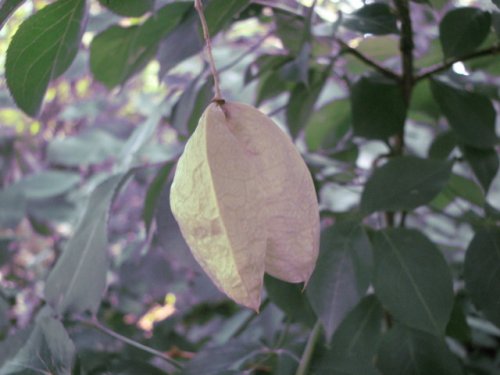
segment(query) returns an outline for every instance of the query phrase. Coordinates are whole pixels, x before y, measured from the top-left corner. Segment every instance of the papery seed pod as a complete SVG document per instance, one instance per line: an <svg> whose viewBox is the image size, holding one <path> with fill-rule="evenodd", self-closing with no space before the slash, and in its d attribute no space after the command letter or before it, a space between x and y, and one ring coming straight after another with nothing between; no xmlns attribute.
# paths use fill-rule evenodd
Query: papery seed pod
<svg viewBox="0 0 500 375"><path fill-rule="evenodd" d="M269 118L253 107L238 103L211 103L203 113L197 128L188 141L183 154L179 160L171 190L170 200L173 213L180 226L181 231L195 258L218 287L232 299L255 310L259 309L264 272L288 282L307 282L314 268L319 249L319 216L318 205L312 178L302 158L288 136Z"/></svg>

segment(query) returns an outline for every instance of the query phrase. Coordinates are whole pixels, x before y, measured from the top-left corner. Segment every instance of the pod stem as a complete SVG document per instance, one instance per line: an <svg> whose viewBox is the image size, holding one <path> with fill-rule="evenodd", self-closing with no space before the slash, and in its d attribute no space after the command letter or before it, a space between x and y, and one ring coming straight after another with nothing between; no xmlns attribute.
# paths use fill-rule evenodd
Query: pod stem
<svg viewBox="0 0 500 375"><path fill-rule="evenodd" d="M211 41L208 27L207 23L203 9L203 5L201 0L194 0L194 6L199 16L203 31L203 34L206 45L205 48L206 54L213 78L214 82L214 93L215 95L212 101L218 103L224 103L224 99L222 97L218 72L216 68L214 58L213 58Z"/></svg>

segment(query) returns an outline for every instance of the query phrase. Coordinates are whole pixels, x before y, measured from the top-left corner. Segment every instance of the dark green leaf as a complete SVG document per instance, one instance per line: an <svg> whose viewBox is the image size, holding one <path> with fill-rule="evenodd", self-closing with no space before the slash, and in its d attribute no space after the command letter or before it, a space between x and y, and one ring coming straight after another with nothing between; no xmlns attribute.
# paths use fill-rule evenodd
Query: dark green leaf
<svg viewBox="0 0 500 375"><path fill-rule="evenodd" d="M464 276L466 284L466 288L474 304L484 313L487 318L500 328L500 310L499 306L500 296L500 229L493 227L478 230L470 244L467 250L464 267L465 267Z"/></svg>
<svg viewBox="0 0 500 375"><path fill-rule="evenodd" d="M203 112L210 102L213 97L213 85L211 81L207 81L201 85L197 80L193 80L183 93L173 108L171 118L171 122L179 134L186 136L190 135L194 131Z"/></svg>
<svg viewBox="0 0 500 375"><path fill-rule="evenodd" d="M49 143L47 151L47 158L49 162L58 165L78 167L76 166L86 166L100 163L111 157L116 155L122 145L120 141L108 132L97 129L91 129L91 130L72 136L61 139L56 138Z"/></svg>
<svg viewBox="0 0 500 375"><path fill-rule="evenodd" d="M99 0L99 3L112 11L117 14L128 17L139 17L143 15L147 12L153 10L155 0Z"/></svg>
<svg viewBox="0 0 500 375"><path fill-rule="evenodd" d="M383 338L378 353L377 366L384 375L458 375L464 374L457 360L448 349L443 339L421 332L407 328L402 325L395 325Z"/></svg>
<svg viewBox="0 0 500 375"><path fill-rule="evenodd" d="M275 304L291 318L304 323L310 326L315 325L316 317L303 289L303 284L294 284L282 281L266 274L264 280L265 288L271 301Z"/></svg>
<svg viewBox="0 0 500 375"><path fill-rule="evenodd" d="M152 221L155 215L158 204L158 200L164 188L167 181L169 175L172 169L173 165L172 163L166 163L158 172L154 179L150 185L146 194L142 215L144 220L147 233L150 230Z"/></svg>
<svg viewBox="0 0 500 375"><path fill-rule="evenodd" d="M383 310L381 305L375 297L372 295L364 298L347 316L340 325L334 335L331 343L328 349L319 353L319 357L312 364L312 374L319 375L327 374L332 375L369 375L378 373L373 367L373 357L376 352L378 344L382 336L382 332Z"/></svg>
<svg viewBox="0 0 500 375"><path fill-rule="evenodd" d="M64 194L77 185L80 181L80 176L78 173L53 170L45 170L35 174L28 175L14 185L17 188L22 190L27 199L45 199Z"/></svg>
<svg viewBox="0 0 500 375"><path fill-rule="evenodd" d="M397 21L397 17L387 4L383 3L372 3L364 6L351 14L347 14L343 16L342 26L355 31L365 34L383 35L392 33L397 34L398 32Z"/></svg>
<svg viewBox="0 0 500 375"><path fill-rule="evenodd" d="M311 43L305 42L302 46L297 57L291 61L286 63L280 68L279 72L280 78L285 80L303 84L308 85L309 76L309 62L312 48Z"/></svg>
<svg viewBox="0 0 500 375"><path fill-rule="evenodd" d="M351 103L353 127L355 135L371 139L385 139L395 134L402 132L406 115L406 105L403 98L400 86L395 83L371 77L363 77L351 87Z"/></svg>
<svg viewBox="0 0 500 375"><path fill-rule="evenodd" d="M308 87L302 83L296 84L291 93L286 109L286 117L289 130L292 137L294 139L298 136L300 132L307 123L314 109L315 104L325 84L327 76L326 72L314 72L313 77L310 79L311 83Z"/></svg>
<svg viewBox="0 0 500 375"><path fill-rule="evenodd" d="M35 327L23 348L10 360L0 369L0 375L27 374L70 374L71 372L75 351L74 345L60 321L55 319L51 315L50 309L44 308L37 317Z"/></svg>
<svg viewBox="0 0 500 375"><path fill-rule="evenodd" d="M498 139L495 133L495 126L496 112L490 100L486 97L482 95L454 88L446 84L435 80L431 80L431 87L433 95L450 125L456 133L460 141L469 146L485 149L491 148L497 143Z"/></svg>
<svg viewBox="0 0 500 375"><path fill-rule="evenodd" d="M273 11L276 24L276 34L280 39L286 49L294 55L299 55L304 40L305 26L305 20L303 16L280 10Z"/></svg>
<svg viewBox="0 0 500 375"><path fill-rule="evenodd" d="M192 5L184 2L176 2L165 6L149 18L141 25L126 27L116 25L112 26L96 36L92 41L90 49L90 67L95 78L105 84L108 88L112 88L123 83L140 70L154 57L161 39L176 28Z"/></svg>
<svg viewBox="0 0 500 375"><path fill-rule="evenodd" d="M481 45L488 35L490 31L491 21L491 17L489 12L485 12L478 8L468 7L463 7L449 11L442 20L439 26L440 38L443 51L446 57L460 57L472 52Z"/></svg>
<svg viewBox="0 0 500 375"><path fill-rule="evenodd" d="M204 11L208 26L210 35L212 36L216 34L220 31L237 15L242 11L250 4L250 0L234 0L229 2L221 0L211 0L206 7Z"/></svg>
<svg viewBox="0 0 500 375"><path fill-rule="evenodd" d="M411 156L404 156L392 158L383 166L375 170L373 174L367 182L363 191L361 201L361 209L366 213L371 213L377 211L387 211L410 210L430 202L447 184L450 174L452 165L452 161L447 161L424 159Z"/></svg>
<svg viewBox="0 0 500 375"><path fill-rule="evenodd" d="M345 316L359 301L365 294L371 280L372 264L372 255L371 246L364 230L358 223L345 222L337 224L324 230L321 237L321 246L320 253L315 270L311 277L307 289L307 294L312 307L325 329L327 339L328 341Z"/></svg>
<svg viewBox="0 0 500 375"><path fill-rule="evenodd" d="M496 175L499 168L499 158L498 154L494 148L488 149L480 149L464 146L460 149L462 149L464 157L470 165L474 173L485 191L487 191Z"/></svg>
<svg viewBox="0 0 500 375"><path fill-rule="evenodd" d="M11 187L0 190L0 228L15 228L24 217L25 216L26 204L25 197L22 191L18 189Z"/></svg>
<svg viewBox="0 0 500 375"><path fill-rule="evenodd" d="M199 18L193 8L187 17L170 33L164 38L160 45L158 56L161 65L159 77L162 77L172 68L182 61L202 50L204 44L201 29ZM233 0L229 6L226 0L211 0L205 8L204 11L210 31L211 38L213 37L225 27L235 15L241 11L249 4L249 0Z"/></svg>
<svg viewBox="0 0 500 375"><path fill-rule="evenodd" d="M42 9L22 23L12 40L7 51L5 67L5 73L9 89L17 105L26 113L31 116L36 116L39 111L49 83L52 79L56 78L69 68L77 53L85 23L86 4L85 0L59 0Z"/></svg>
<svg viewBox="0 0 500 375"><path fill-rule="evenodd" d="M469 326L466 320L463 304L459 296L456 296L449 322L446 328L446 335L454 338L463 342L469 341L471 337L471 331Z"/></svg>
<svg viewBox="0 0 500 375"><path fill-rule="evenodd" d="M336 100L326 104L322 107L313 113L306 126L305 131L305 139L309 150L312 151L334 147L347 132L351 124L351 114L350 101L345 98L340 100Z"/></svg>
<svg viewBox="0 0 500 375"><path fill-rule="evenodd" d="M276 96L287 92L290 88L291 84L282 78L280 72L271 72L262 76L258 83L255 105L256 107L260 106L263 102Z"/></svg>
<svg viewBox="0 0 500 375"><path fill-rule="evenodd" d="M453 292L450 271L442 255L433 243L417 230L403 229L389 229L375 233L372 240L375 253L374 286L376 294L384 305L395 318L406 325L437 335L442 335L448 322L453 305Z"/></svg>
<svg viewBox="0 0 500 375"><path fill-rule="evenodd" d="M449 130L439 134L434 140L431 145L429 149L428 156L435 159L447 159L453 150L457 145L457 137L454 131Z"/></svg>
<svg viewBox="0 0 500 375"><path fill-rule="evenodd" d="M165 375L165 372L154 366L146 362L139 361L135 360L122 360L118 363L114 363L110 366L109 371L110 374L129 375L137 375L141 374L146 375Z"/></svg>
<svg viewBox="0 0 500 375"><path fill-rule="evenodd" d="M236 369L241 362L253 356L259 351L260 347L257 343L249 343L238 341L231 341L222 346L214 347L206 349L196 355L191 361L187 363L182 372L182 375L218 375L227 370Z"/></svg>
<svg viewBox="0 0 500 375"><path fill-rule="evenodd" d="M265 54L260 56L252 63L248 66L245 72L245 76L244 81L246 85L253 80L259 77L265 73L277 71L279 67L292 60L292 57L284 55L269 55Z"/></svg>
<svg viewBox="0 0 500 375"><path fill-rule="evenodd" d="M459 175L455 174L451 174L448 185L445 189L449 191L451 194L464 199L480 207L484 205L485 201L485 197L483 192L479 186L473 181L469 179Z"/></svg>
<svg viewBox="0 0 500 375"><path fill-rule="evenodd" d="M25 0L2 0L0 3L0 30L1 30L5 23L12 14Z"/></svg>
<svg viewBox="0 0 500 375"><path fill-rule="evenodd" d="M9 312L11 306L10 305L0 294L0 338L4 336L8 329L10 325Z"/></svg>
<svg viewBox="0 0 500 375"><path fill-rule="evenodd" d="M98 308L106 285L107 261L107 214L113 197L118 187L124 180L124 174L118 174L108 178L96 187L90 197L84 214L73 235L66 245L65 250L48 277L45 287L45 299L59 315L68 312L84 312L88 310L95 313Z"/></svg>

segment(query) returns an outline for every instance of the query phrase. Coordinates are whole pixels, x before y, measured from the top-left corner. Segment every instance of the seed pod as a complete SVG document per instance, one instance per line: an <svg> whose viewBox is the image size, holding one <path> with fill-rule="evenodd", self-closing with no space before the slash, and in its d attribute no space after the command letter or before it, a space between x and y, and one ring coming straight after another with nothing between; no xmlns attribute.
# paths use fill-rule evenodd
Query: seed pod
<svg viewBox="0 0 500 375"><path fill-rule="evenodd" d="M206 109L179 160L171 190L170 200L172 211L179 224L182 233L195 258L217 286L233 300L255 310L259 309L264 272L288 282L307 282L314 268L318 253L319 241L319 216L318 205L312 178L302 158L288 136L269 118L256 109L244 104L227 102L223 104L212 103Z"/></svg>

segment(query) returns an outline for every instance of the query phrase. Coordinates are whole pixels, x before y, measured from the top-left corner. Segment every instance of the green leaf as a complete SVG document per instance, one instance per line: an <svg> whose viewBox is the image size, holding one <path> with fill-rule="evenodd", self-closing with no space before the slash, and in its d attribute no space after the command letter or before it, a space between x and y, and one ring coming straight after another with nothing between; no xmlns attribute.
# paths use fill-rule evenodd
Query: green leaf
<svg viewBox="0 0 500 375"><path fill-rule="evenodd" d="M70 374L72 368L75 351L75 347L64 327L60 321L52 317L50 309L44 307L37 317L35 327L23 348L10 360L0 369L0 375L27 374Z"/></svg>
<svg viewBox="0 0 500 375"><path fill-rule="evenodd" d="M237 369L239 364L243 361L257 354L261 347L256 343L250 343L234 340L221 346L217 346L206 349L196 355L192 360L187 363L182 372L182 375L218 375L226 370Z"/></svg>
<svg viewBox="0 0 500 375"><path fill-rule="evenodd" d="M473 181L465 177L455 174L451 174L451 176L448 185L445 189L450 191L454 195L464 199L471 203L476 205L483 208L485 201L485 197L483 192L479 186Z"/></svg>
<svg viewBox="0 0 500 375"><path fill-rule="evenodd" d="M395 134L402 132L406 115L406 105L403 98L400 86L394 82L388 81L373 77L363 77L351 87L351 103L353 127L355 135L371 139L385 139Z"/></svg>
<svg viewBox="0 0 500 375"><path fill-rule="evenodd" d="M430 335L426 333L413 330L398 324L394 327L383 337L378 353L377 366L384 375L457 375L464 374L457 360L448 349L443 339Z"/></svg>
<svg viewBox="0 0 500 375"><path fill-rule="evenodd" d="M24 217L25 216L26 204L25 197L22 191L11 186L4 189L0 190L0 228L15 228Z"/></svg>
<svg viewBox="0 0 500 375"><path fill-rule="evenodd" d="M450 174L453 162L449 161L422 159L411 156L403 156L392 158L380 168L376 169L365 185L361 199L361 210L368 214L377 211L389 211L410 210L430 202L447 184Z"/></svg>
<svg viewBox="0 0 500 375"><path fill-rule="evenodd" d="M252 63L248 66L245 72L244 83L247 84L253 80L261 76L265 73L277 71L283 65L293 59L293 57L286 55L271 55L265 54L260 56Z"/></svg>
<svg viewBox="0 0 500 375"><path fill-rule="evenodd" d="M210 35L213 36L223 29L232 19L246 8L250 4L250 0L233 0L229 2L222 0L211 0L205 8L204 11L208 26Z"/></svg>
<svg viewBox="0 0 500 375"><path fill-rule="evenodd" d="M171 121L172 126L177 130L179 134L186 136L190 135L194 131L203 112L210 102L213 97L213 83L209 80L202 84L194 79L182 94L172 110Z"/></svg>
<svg viewBox="0 0 500 375"><path fill-rule="evenodd" d="M144 68L147 63L155 56L160 41L176 28L192 5L185 2L176 2L165 6L149 18L141 25L126 27L114 25L93 38L90 48L90 67L95 78L110 88L124 83L133 75Z"/></svg>
<svg viewBox="0 0 500 375"><path fill-rule="evenodd" d="M255 106L258 107L264 102L269 99L273 98L290 90L293 85L289 82L284 79L283 78L279 71L277 72L271 72L262 76L258 83L257 91L256 95Z"/></svg>
<svg viewBox="0 0 500 375"><path fill-rule="evenodd" d="M448 322L453 305L453 292L450 271L442 255L433 243L417 230L403 229L390 229L374 233L372 240L375 257L374 277L373 282L376 295L393 316L403 324L436 335L442 335Z"/></svg>
<svg viewBox="0 0 500 375"><path fill-rule="evenodd" d="M0 2L0 30L1 30L6 22L13 13L25 0L3 0L1 1Z"/></svg>
<svg viewBox="0 0 500 375"><path fill-rule="evenodd" d="M372 253L370 243L362 227L357 223L346 222L337 224L324 230L321 237L321 246L318 261L307 287L307 295L312 307L325 329L327 341L331 338L333 333L349 311L354 307L365 294L371 281L372 265Z"/></svg>
<svg viewBox="0 0 500 375"><path fill-rule="evenodd" d="M83 167L104 162L108 158L115 156L120 149L122 145L121 141L116 138L108 132L98 129L92 129L73 136L71 136L60 139L56 138L49 143L47 151L47 159L50 163L58 165L76 167L81 166Z"/></svg>
<svg viewBox="0 0 500 375"><path fill-rule="evenodd" d="M131 17L139 17L143 15L147 12L153 10L155 1L156 0L99 0L99 3L112 11L117 14L122 16Z"/></svg>
<svg viewBox="0 0 500 375"><path fill-rule="evenodd" d="M442 82L435 80L431 80L431 89L434 97L453 130L455 131L460 141L469 146L485 149L493 147L498 141L495 131L495 126L496 112L490 100L486 97L482 95L454 88Z"/></svg>
<svg viewBox="0 0 500 375"><path fill-rule="evenodd" d="M428 154L429 158L438 159L447 159L453 150L457 145L457 137L454 131L449 130L444 132L437 135L431 145Z"/></svg>
<svg viewBox="0 0 500 375"><path fill-rule="evenodd" d="M305 26L305 20L303 16L289 12L275 9L273 13L276 26L276 34L280 39L284 47L294 55L299 55L304 40Z"/></svg>
<svg viewBox="0 0 500 375"><path fill-rule="evenodd" d="M471 338L471 330L467 322L464 310L462 299L460 296L456 296L449 322L446 328L446 336L449 336L463 342L468 342Z"/></svg>
<svg viewBox="0 0 500 375"><path fill-rule="evenodd" d="M307 123L314 109L317 100L325 84L327 76L327 72L314 72L318 74L312 74L311 85L307 86L302 83L296 84L291 93L286 109L286 117L289 130L292 137L294 139L298 136L300 132Z"/></svg>
<svg viewBox="0 0 500 375"><path fill-rule="evenodd" d="M351 14L347 14L343 15L343 19L342 26L343 26L351 30L366 34L382 35L394 33L398 35L399 31L397 25L397 17L387 4L383 3L372 3L364 6Z"/></svg>
<svg viewBox="0 0 500 375"><path fill-rule="evenodd" d="M173 165L172 163L166 163L158 172L154 179L151 183L147 191L142 214L143 219L145 223L146 231L149 233L153 219L155 216L158 205L158 201L168 179L168 177L172 169Z"/></svg>
<svg viewBox="0 0 500 375"><path fill-rule="evenodd" d="M453 9L446 14L442 20L439 26L440 41L445 57L460 57L472 52L479 47L489 34L491 25L491 16L489 12L485 12L478 8L467 7Z"/></svg>
<svg viewBox="0 0 500 375"><path fill-rule="evenodd" d="M44 170L44 171L26 176L21 180L17 182L14 186L23 191L26 198L39 200L51 198L66 193L80 183L80 176L78 173L52 170Z"/></svg>
<svg viewBox="0 0 500 375"><path fill-rule="evenodd" d="M264 280L265 288L271 301L275 304L288 316L294 320L304 323L311 327L313 326L316 321L316 316L304 292L303 285L301 284L294 284L279 280L267 274L266 273Z"/></svg>
<svg viewBox="0 0 500 375"><path fill-rule="evenodd" d="M376 352L378 344L382 336L383 308L373 294L364 298L347 316L340 325L334 335L332 341L327 350L320 351L317 359L311 364L312 374L317 375L329 374L330 375L365 375L378 374L373 367L373 358Z"/></svg>
<svg viewBox="0 0 500 375"><path fill-rule="evenodd" d="M500 256L500 229L497 227L478 229L466 252L464 276L467 290L473 302L484 314L490 321L500 327L500 311L499 307L500 295Z"/></svg>
<svg viewBox="0 0 500 375"><path fill-rule="evenodd" d="M26 327L17 330L12 334L3 339L0 343L0 372L5 367L3 367L6 362L12 358L21 350L28 340L34 328L32 323Z"/></svg>
<svg viewBox="0 0 500 375"><path fill-rule="evenodd" d="M496 175L499 168L499 158L498 154L494 148L486 149L478 149L473 147L463 146L462 149L464 157L470 165L474 173L485 191L488 191L491 184Z"/></svg>
<svg viewBox="0 0 500 375"><path fill-rule="evenodd" d="M108 178L98 185L91 194L84 214L73 235L68 242L62 255L49 275L45 287L45 299L59 315L69 312L84 312L88 310L95 314L106 286L107 261L107 214L113 197L118 187L124 181L126 174L117 174Z"/></svg>
<svg viewBox="0 0 500 375"><path fill-rule="evenodd" d="M201 51L204 45L199 18L193 8L189 13L177 27L162 40L158 53L158 57L161 66L159 76L162 77L171 69L184 60ZM204 10L204 11L212 38L226 26L236 14L240 12L250 3L249 0L233 0L229 6L227 0L210 0Z"/></svg>
<svg viewBox="0 0 500 375"><path fill-rule="evenodd" d="M305 129L305 138L309 151L316 151L319 149L326 149L334 147L342 138L346 134L350 127L351 123L351 114L350 101L346 99L331 101L313 113L308 122Z"/></svg>
<svg viewBox="0 0 500 375"><path fill-rule="evenodd" d="M26 113L31 116L36 116L39 111L48 86L50 81L64 73L73 61L78 51L85 24L86 4L85 0L58 0L44 8L23 22L14 36L7 51L5 67L5 73L9 89L17 105Z"/></svg>

